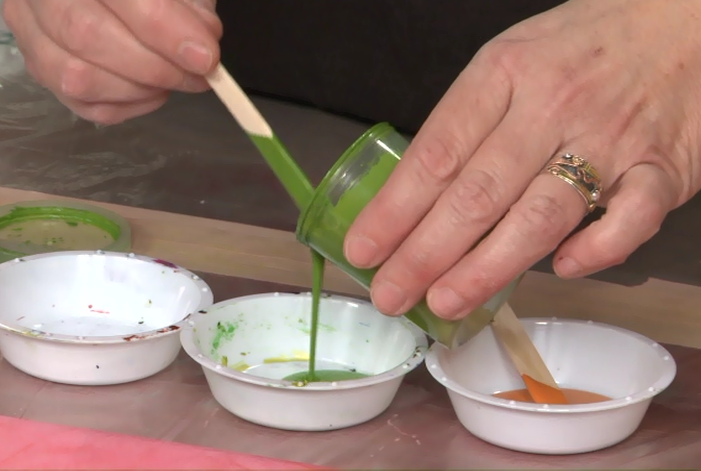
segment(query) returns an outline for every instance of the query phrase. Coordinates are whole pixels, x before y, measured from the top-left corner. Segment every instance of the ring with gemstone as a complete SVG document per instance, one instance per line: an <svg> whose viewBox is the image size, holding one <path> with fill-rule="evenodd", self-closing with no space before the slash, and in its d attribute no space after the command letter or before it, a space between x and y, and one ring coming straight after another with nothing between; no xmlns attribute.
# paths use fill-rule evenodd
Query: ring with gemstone
<svg viewBox="0 0 701 471"><path fill-rule="evenodd" d="M580 156L568 153L559 157L547 165L545 172L557 177L566 182L576 189L584 199L589 212L593 211L601 197L603 190L600 176L596 170L587 160Z"/></svg>

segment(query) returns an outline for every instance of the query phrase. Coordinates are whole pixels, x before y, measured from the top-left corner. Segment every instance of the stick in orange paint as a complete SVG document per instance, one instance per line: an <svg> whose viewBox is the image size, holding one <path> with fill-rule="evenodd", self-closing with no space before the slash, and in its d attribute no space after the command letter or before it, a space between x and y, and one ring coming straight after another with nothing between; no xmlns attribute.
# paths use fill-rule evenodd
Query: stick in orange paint
<svg viewBox="0 0 701 471"><path fill-rule="evenodd" d="M492 323L492 328L497 338L505 349L522 378L535 403L552 404L568 404L567 400L552 376L535 346L510 306L506 303L497 313Z"/></svg>
<svg viewBox="0 0 701 471"><path fill-rule="evenodd" d="M568 401L563 392L559 388L555 388L534 379L526 374L522 374L522 378L530 395L536 403L547 404L568 404Z"/></svg>

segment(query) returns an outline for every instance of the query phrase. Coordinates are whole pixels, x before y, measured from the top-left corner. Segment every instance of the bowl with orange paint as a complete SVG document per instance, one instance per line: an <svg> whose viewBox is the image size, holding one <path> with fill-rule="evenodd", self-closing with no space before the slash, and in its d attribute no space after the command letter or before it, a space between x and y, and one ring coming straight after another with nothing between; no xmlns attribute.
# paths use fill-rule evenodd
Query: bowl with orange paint
<svg viewBox="0 0 701 471"><path fill-rule="evenodd" d="M676 364L670 353L655 341L634 332L610 325L583 320L528 318L521 321L569 402L565 405L536 404L532 401L519 374L490 328L486 328L462 347L451 350L434 343L426 357L426 365L433 377L446 388L459 421L473 435L497 446L518 451L543 454L570 454L594 451L620 443L634 433L640 424L653 398L669 386L676 374Z"/></svg>

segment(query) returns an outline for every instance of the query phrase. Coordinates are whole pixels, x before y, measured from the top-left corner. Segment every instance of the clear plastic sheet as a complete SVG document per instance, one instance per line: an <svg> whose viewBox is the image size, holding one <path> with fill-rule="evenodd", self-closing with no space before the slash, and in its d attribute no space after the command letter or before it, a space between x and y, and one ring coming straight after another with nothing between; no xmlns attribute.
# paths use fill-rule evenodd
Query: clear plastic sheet
<svg viewBox="0 0 701 471"><path fill-rule="evenodd" d="M13 37L9 32L0 30L0 144L3 149L14 146L22 145L35 139L72 127L78 119L65 107L48 91L31 79L25 70L23 57L15 45Z"/></svg>

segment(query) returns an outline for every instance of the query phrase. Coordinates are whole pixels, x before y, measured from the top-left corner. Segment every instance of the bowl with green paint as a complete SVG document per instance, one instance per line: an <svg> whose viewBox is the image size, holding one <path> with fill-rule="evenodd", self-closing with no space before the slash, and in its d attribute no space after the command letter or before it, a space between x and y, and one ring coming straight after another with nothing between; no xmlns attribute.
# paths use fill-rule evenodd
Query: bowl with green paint
<svg viewBox="0 0 701 471"><path fill-rule="evenodd" d="M381 189L410 143L388 123L381 123L371 128L352 144L329 171L318 186L310 203L299 217L296 233L299 241L308 246L338 267L368 290L378 269L359 269L350 264L343 254L344 239L356 217ZM424 298L404 316L438 342L451 349L461 346L487 326L521 280L520 275L488 301L461 320L453 321L439 318L430 310Z"/></svg>
<svg viewBox="0 0 701 471"><path fill-rule="evenodd" d="M366 301L336 295L323 295L320 301L315 367L316 379L312 381L303 380L309 370L312 297L310 293L265 293L226 300L195 314L181 332L181 342L188 355L201 365L213 396L221 406L242 419L273 428L304 431L319 431L345 428L371 420L386 410L391 403L405 375L421 364L428 345L427 339L421 330L405 319L384 316Z"/></svg>
<svg viewBox="0 0 701 471"><path fill-rule="evenodd" d="M59 200L38 200L11 204L0 207L0 262L30 255L63 251L90 250L102 250L110 252L128 252L131 247L131 230L127 221L117 214L104 208L79 202Z"/></svg>

